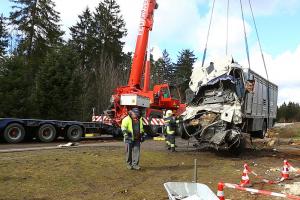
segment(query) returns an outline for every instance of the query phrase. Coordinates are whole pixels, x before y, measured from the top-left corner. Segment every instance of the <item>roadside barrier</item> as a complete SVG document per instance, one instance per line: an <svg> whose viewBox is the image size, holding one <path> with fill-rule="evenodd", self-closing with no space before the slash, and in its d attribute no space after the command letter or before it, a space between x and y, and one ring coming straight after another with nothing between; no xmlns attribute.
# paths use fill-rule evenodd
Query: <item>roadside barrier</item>
<svg viewBox="0 0 300 200"><path fill-rule="evenodd" d="M281 193L271 192L272 191L261 190L250 188L243 187L239 185L235 184L219 182L218 187L217 197L221 200L225 200L224 188L229 188L237 190L249 192L253 194L259 194L267 196L271 196L285 198L295 200L300 200L300 197L293 195Z"/></svg>
<svg viewBox="0 0 300 200"><path fill-rule="evenodd" d="M284 160L284 163L283 168L281 174L281 178L285 180L289 179L290 178L289 175L289 170L288 161L286 160Z"/></svg>
<svg viewBox="0 0 300 200"><path fill-rule="evenodd" d="M291 171L297 173L299 176L300 174L300 169L297 169L294 167L287 161L286 163L290 170Z"/></svg>
<svg viewBox="0 0 300 200"><path fill-rule="evenodd" d="M294 172L300 175L300 170L295 168L286 160L284 160L284 162L283 167L281 172L281 176L280 180L275 180L277 181L267 179L264 177L259 175L251 169L250 168L248 165L249 164L244 164L244 171L247 170L248 174L251 174L255 176L255 178L257 178L261 180L263 182L269 184L277 184L282 182L286 180L290 180L290 172ZM240 186L242 186L243 188L242 180ZM250 178L249 181L250 183ZM243 177L242 178L243 180Z"/></svg>
<svg viewBox="0 0 300 200"><path fill-rule="evenodd" d="M242 187L251 187L252 185L250 182L249 175L248 177L249 172L249 168L250 169L247 163L245 163L244 166L243 174L242 175L240 185Z"/></svg>

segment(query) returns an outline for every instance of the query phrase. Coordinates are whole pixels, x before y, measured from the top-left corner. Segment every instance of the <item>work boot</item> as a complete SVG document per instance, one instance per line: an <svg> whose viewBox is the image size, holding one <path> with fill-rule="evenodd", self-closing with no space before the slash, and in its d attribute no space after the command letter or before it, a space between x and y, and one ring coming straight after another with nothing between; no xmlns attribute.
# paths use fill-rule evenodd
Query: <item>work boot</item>
<svg viewBox="0 0 300 200"><path fill-rule="evenodd" d="M135 170L140 170L142 168L138 166L133 166L131 167Z"/></svg>
<svg viewBox="0 0 300 200"><path fill-rule="evenodd" d="M134 168L130 165L127 165L127 169L132 170Z"/></svg>

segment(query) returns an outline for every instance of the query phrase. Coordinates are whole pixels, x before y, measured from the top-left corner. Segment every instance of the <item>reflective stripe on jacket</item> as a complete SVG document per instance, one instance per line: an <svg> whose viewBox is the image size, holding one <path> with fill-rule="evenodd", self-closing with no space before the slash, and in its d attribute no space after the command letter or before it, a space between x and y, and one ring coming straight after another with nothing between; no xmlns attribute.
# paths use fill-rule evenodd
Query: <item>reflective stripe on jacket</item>
<svg viewBox="0 0 300 200"><path fill-rule="evenodd" d="M134 141L133 126L133 122L130 116L129 115L123 119L122 122L121 127L122 131L126 131L130 133L131 133L132 140ZM142 118L139 119L140 123L139 125L140 129L140 134L143 135L144 131L143 127L143 123ZM127 133L123 134L126 135L126 134Z"/></svg>
<svg viewBox="0 0 300 200"><path fill-rule="evenodd" d="M175 132L176 125L176 121L174 117L168 117L164 119L165 124L166 128L166 133L169 134L174 134Z"/></svg>

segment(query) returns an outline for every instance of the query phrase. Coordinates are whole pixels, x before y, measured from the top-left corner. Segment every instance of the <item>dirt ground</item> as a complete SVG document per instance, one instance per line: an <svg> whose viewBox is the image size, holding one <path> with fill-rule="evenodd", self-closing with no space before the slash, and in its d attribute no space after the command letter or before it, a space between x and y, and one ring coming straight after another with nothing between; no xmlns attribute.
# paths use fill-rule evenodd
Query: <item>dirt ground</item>
<svg viewBox="0 0 300 200"><path fill-rule="evenodd" d="M300 145L284 146L273 148L260 149L256 148L247 150L239 156L233 156L225 152L203 151L199 152L192 147L187 148L187 142L177 139L178 152L170 153L165 148L164 142L148 140L142 145L141 163L142 171L133 171L126 169L124 158L124 146L121 141L117 142L104 143L98 146L72 148L68 149L57 149L8 153L0 153L0 200L48 200L52 199L69 200L93 199L106 200L112 199L121 200L125 199L134 200L164 200L168 199L162 183L172 181L182 181L191 182L193 178L193 163L196 158L198 162L198 181L207 185L216 193L218 181L233 183L240 183L244 162L248 163L253 170L267 178L274 179L280 177L280 171L267 171L274 168L281 169L284 159L288 159L295 167L300 167ZM269 197L258 196L225 188L225 195L227 199L242 199L257 200L272 199ZM250 176L254 188L281 192L284 187L280 185L267 185ZM287 181L285 183L299 182L300 178Z"/></svg>

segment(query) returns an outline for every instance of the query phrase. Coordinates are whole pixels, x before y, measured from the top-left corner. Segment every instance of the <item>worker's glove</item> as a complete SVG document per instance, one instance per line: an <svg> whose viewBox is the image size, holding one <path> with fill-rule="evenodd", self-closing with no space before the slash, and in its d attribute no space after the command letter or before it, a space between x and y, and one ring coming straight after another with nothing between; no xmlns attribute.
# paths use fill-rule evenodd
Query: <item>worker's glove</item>
<svg viewBox="0 0 300 200"><path fill-rule="evenodd" d="M123 131L124 138L124 142L128 142L130 139L128 135L128 132L127 131Z"/></svg>

